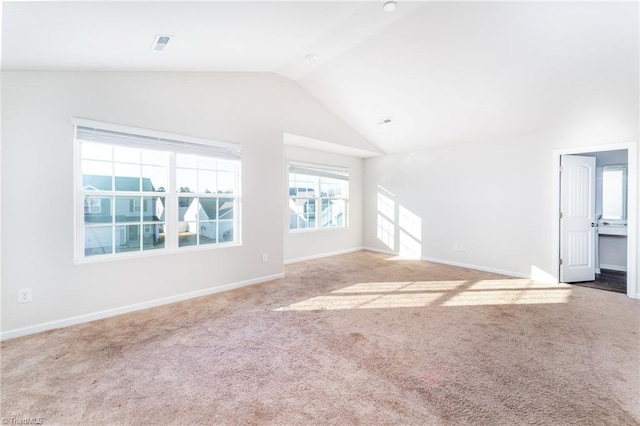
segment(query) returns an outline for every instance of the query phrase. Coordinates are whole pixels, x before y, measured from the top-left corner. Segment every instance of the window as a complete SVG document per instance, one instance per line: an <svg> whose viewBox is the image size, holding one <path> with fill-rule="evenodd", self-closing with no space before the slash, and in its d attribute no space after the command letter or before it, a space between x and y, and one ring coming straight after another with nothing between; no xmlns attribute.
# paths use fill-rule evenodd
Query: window
<svg viewBox="0 0 640 426"><path fill-rule="evenodd" d="M127 128L125 133L122 127L77 119L76 134L78 170L76 183L78 192L78 207L83 212L77 215L77 258L180 249L187 246L239 244L237 212L239 208L240 149L238 145L217 143L210 145L177 139L160 138L150 131Z"/></svg>
<svg viewBox="0 0 640 426"><path fill-rule="evenodd" d="M289 230L334 228L347 226L348 196L349 177L347 169L334 167L291 162L289 166Z"/></svg>
<svg viewBox="0 0 640 426"><path fill-rule="evenodd" d="M84 202L84 210L85 214L100 214L101 212L101 199L99 198L92 197L88 196L90 197L85 197Z"/></svg>
<svg viewBox="0 0 640 426"><path fill-rule="evenodd" d="M135 213L141 212L140 211L141 207L140 202L142 200L138 199L140 198L130 199L130 212Z"/></svg>

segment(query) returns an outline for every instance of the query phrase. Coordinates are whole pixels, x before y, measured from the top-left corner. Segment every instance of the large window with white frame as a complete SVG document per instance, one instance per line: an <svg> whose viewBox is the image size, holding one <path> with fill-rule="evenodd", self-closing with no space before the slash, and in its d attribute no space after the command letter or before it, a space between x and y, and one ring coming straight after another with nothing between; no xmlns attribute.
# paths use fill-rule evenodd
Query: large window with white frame
<svg viewBox="0 0 640 426"><path fill-rule="evenodd" d="M336 228L348 226L348 202L349 176L348 169L344 168L296 162L289 162L289 230L302 230Z"/></svg>
<svg viewBox="0 0 640 426"><path fill-rule="evenodd" d="M126 254L175 250L187 247L233 245L239 244L240 145L163 134L143 129L134 129L76 119L77 174L76 259L120 256Z"/></svg>

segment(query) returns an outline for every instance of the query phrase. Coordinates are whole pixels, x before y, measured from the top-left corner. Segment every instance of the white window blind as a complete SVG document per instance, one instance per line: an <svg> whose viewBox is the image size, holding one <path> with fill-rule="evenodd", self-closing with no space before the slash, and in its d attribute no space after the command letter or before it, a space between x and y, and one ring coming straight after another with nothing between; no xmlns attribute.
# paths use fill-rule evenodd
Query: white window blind
<svg viewBox="0 0 640 426"><path fill-rule="evenodd" d="M232 143L204 140L193 141L195 138L172 135L165 137L157 132L131 128L124 130L108 128L119 126L90 122L86 120L75 119L74 123L76 127L76 139L89 142L102 143L134 147L146 149L201 155L230 160L240 160L241 145Z"/></svg>
<svg viewBox="0 0 640 426"><path fill-rule="evenodd" d="M289 172L292 173L331 178L335 179L349 181L349 176L348 169L340 167L319 165L299 162L289 162Z"/></svg>

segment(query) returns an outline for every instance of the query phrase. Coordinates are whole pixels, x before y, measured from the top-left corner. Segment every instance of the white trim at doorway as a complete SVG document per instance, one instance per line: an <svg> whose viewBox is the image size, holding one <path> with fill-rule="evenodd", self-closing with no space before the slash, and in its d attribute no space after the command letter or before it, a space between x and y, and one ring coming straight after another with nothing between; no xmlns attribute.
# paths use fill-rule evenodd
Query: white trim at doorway
<svg viewBox="0 0 640 426"><path fill-rule="evenodd" d="M593 146L570 148L553 151L553 187L552 191L553 201L553 231L554 255L553 264L554 277L559 281L560 235L559 221L560 203L560 156L565 155L577 155L585 153L627 149L628 155L627 218L627 295L631 298L640 299L640 290L637 283L638 273L637 257L638 239L638 162L637 141L609 144Z"/></svg>

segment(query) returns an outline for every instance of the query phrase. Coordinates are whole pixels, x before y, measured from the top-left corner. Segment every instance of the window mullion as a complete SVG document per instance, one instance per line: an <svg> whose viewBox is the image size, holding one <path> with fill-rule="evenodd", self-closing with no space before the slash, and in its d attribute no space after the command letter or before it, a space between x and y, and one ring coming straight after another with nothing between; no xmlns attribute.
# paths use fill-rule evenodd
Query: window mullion
<svg viewBox="0 0 640 426"><path fill-rule="evenodd" d="M139 243L139 252L143 251L144 247L144 227L143 223L144 219L144 197L141 191L139 197L140 202L139 217L138 233ZM142 179L141 181L141 189L142 191Z"/></svg>
<svg viewBox="0 0 640 426"><path fill-rule="evenodd" d="M111 218L111 229L112 233L111 248L111 253L114 254L116 253L116 238L115 240L116 234L116 210L115 206L116 198L117 197L113 196L110 199L109 206Z"/></svg>
<svg viewBox="0 0 640 426"><path fill-rule="evenodd" d="M322 177L316 177L317 192L316 196L315 207L316 212L315 215L315 228L318 229L322 228Z"/></svg>
<svg viewBox="0 0 640 426"><path fill-rule="evenodd" d="M176 181L176 154L172 152L169 156L169 166L168 171L169 175L168 184L168 189L166 197L165 214L165 243L167 248L171 250L178 248L178 223L179 219L177 186Z"/></svg>
<svg viewBox="0 0 640 426"><path fill-rule="evenodd" d="M321 209L322 198L320 195L320 191L317 192L319 192L318 196L315 199L315 228L322 228L321 224L322 218L322 207Z"/></svg>

